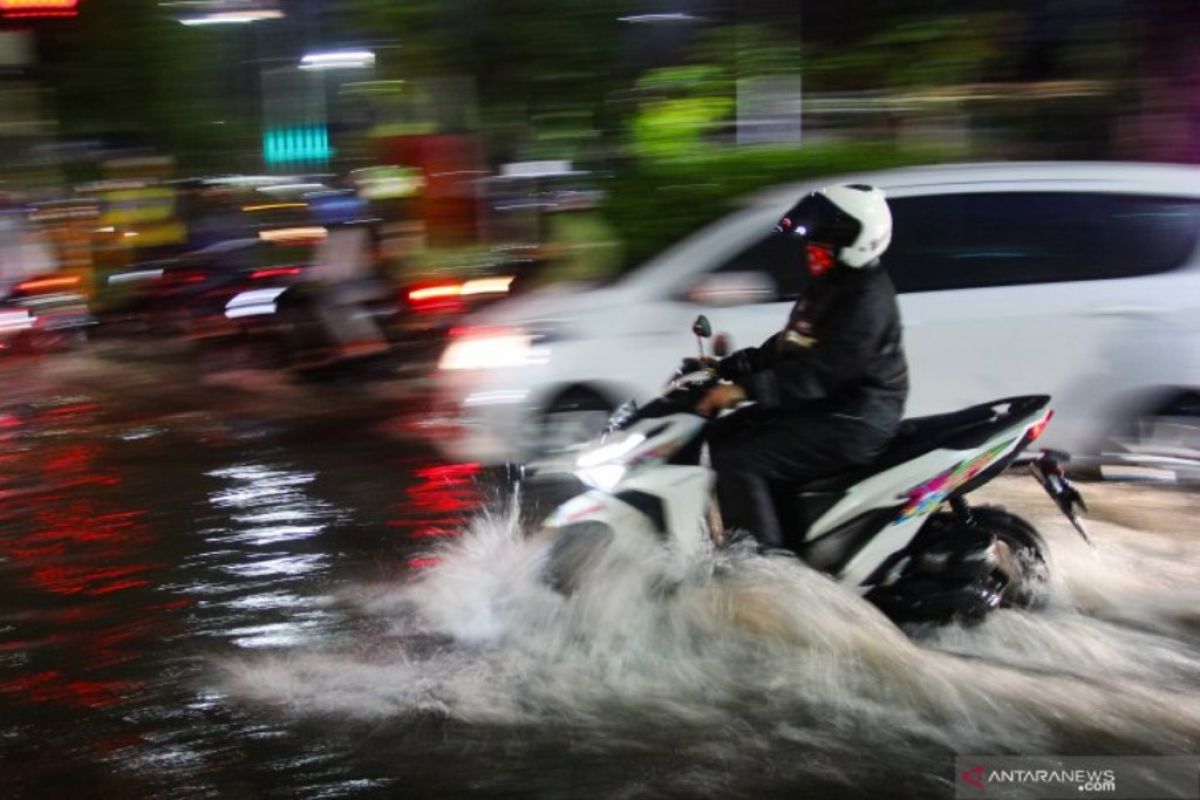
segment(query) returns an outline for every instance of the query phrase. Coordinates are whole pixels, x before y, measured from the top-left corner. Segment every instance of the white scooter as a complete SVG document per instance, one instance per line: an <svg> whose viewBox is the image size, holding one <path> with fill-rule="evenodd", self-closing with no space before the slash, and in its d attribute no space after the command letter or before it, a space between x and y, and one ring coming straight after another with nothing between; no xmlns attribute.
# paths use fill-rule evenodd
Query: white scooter
<svg viewBox="0 0 1200 800"><path fill-rule="evenodd" d="M1040 435L1052 416L1046 395L1007 398L940 415L905 420L895 440L874 463L801 485L777 487L777 503L792 554L867 598L898 623L981 619L991 609L1006 605L1028 607L1043 596L1047 570L1044 540L1029 523L997 506L969 507L965 496L1001 473ZM606 551L627 545L630 552L642 552L646 541L655 541L685 562L725 543L713 514L715 473L704 463L704 433L711 421L693 411L700 395L719 380L700 360L688 359L661 396L640 409L629 403L617 410L604 434L575 453L568 470L586 489L556 508L543 522L539 533L552 539L543 575L549 584L566 593L578 587ZM1032 471L1079 532L1087 538L1075 508L1085 508L1079 494L1061 473L1065 454L1048 451L1031 464ZM712 334L707 319L700 317L694 329L699 338ZM543 465L534 477L562 472Z"/></svg>

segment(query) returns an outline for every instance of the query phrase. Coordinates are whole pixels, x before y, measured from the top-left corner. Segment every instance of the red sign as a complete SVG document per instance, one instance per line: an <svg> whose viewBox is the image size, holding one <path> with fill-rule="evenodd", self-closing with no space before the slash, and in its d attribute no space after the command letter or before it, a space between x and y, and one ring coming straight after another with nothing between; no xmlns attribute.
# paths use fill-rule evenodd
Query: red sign
<svg viewBox="0 0 1200 800"><path fill-rule="evenodd" d="M0 15L6 19L19 18L71 17L77 14L79 0L0 0Z"/></svg>

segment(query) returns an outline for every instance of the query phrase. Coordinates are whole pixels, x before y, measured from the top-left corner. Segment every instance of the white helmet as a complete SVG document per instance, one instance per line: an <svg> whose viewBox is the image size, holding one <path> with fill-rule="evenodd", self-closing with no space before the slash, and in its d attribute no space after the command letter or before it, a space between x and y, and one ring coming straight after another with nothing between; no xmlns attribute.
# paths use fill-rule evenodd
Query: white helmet
<svg viewBox="0 0 1200 800"><path fill-rule="evenodd" d="M838 261L849 267L859 268L872 264L887 250L892 237L892 217L882 189L861 184L827 186L802 198L782 219L776 230L808 243L823 245L831 249Z"/></svg>

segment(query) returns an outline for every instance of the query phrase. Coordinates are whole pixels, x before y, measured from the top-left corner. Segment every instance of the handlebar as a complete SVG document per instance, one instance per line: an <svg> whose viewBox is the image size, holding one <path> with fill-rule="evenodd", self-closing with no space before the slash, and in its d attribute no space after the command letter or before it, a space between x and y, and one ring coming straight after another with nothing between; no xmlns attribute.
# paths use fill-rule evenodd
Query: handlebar
<svg viewBox="0 0 1200 800"><path fill-rule="evenodd" d="M638 420L665 416L678 413L696 413L695 408L703 394L720 382L712 360L689 357L683 359L679 368L673 373L662 394L642 407L627 409L623 406L610 420L609 430L620 429Z"/></svg>

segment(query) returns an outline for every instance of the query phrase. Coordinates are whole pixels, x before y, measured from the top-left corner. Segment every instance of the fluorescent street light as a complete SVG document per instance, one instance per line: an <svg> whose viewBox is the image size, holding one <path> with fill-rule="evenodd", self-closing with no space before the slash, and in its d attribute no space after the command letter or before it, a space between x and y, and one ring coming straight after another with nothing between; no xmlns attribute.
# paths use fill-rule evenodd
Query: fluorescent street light
<svg viewBox="0 0 1200 800"><path fill-rule="evenodd" d="M284 16L280 10L257 10L216 12L200 16L184 18L179 20L183 25L194 26L224 24L243 24L270 19L278 19Z"/></svg>
<svg viewBox="0 0 1200 800"><path fill-rule="evenodd" d="M652 13L632 15L619 17L618 21L629 23L663 23L686 22L698 21L700 19L692 14L681 12L674 12L670 13Z"/></svg>
<svg viewBox="0 0 1200 800"><path fill-rule="evenodd" d="M356 50L352 51L335 51L311 53L304 55L299 68L309 70L336 69L365 68L373 66L375 62L375 53L365 50Z"/></svg>

